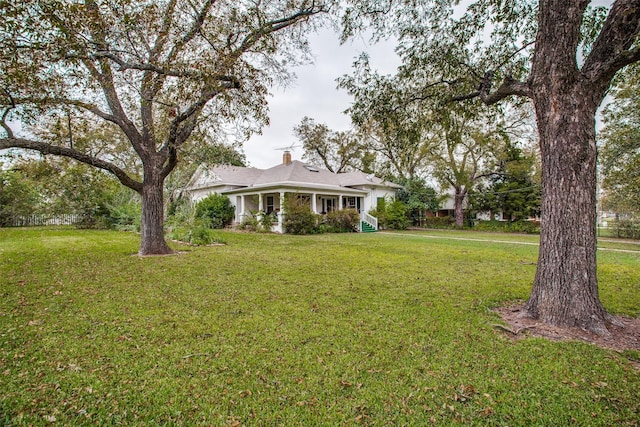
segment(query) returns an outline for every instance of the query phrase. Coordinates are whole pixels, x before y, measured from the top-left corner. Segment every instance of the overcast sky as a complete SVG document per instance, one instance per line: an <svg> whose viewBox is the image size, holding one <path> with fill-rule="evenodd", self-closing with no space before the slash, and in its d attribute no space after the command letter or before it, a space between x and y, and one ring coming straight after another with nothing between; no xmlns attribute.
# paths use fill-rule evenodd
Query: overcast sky
<svg viewBox="0 0 640 427"><path fill-rule="evenodd" d="M351 73L354 60L362 52L367 52L371 58L372 66L385 74L394 73L399 61L393 51L394 46L390 43L372 45L365 39L351 40L340 46L337 34L328 29L324 29L310 36L311 49L315 59L314 63L293 69L298 78L286 88L271 88L272 95L269 99L270 126L264 128L262 135L254 135L243 147L249 166L265 169L279 164L282 160L283 151L276 149L300 143L293 134L293 128L300 123L303 117L307 116L319 123L326 123L332 130L341 131L350 129L350 118L342 112L349 107L352 99L345 90L337 90L336 78ZM301 160L303 152L302 148L294 148L292 155L294 160Z"/></svg>

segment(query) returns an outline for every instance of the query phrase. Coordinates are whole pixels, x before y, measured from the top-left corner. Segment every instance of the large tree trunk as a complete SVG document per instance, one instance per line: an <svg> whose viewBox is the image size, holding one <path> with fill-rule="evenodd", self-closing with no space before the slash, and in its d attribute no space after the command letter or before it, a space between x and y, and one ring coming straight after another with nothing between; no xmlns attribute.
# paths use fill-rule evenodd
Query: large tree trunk
<svg viewBox="0 0 640 427"><path fill-rule="evenodd" d="M145 172L145 177L142 192L142 211L141 234L141 243L139 251L139 255L161 255L174 253L167 244L164 237L164 220L163 179L157 174Z"/></svg>
<svg viewBox="0 0 640 427"><path fill-rule="evenodd" d="M549 324L587 329L600 334L606 334L605 322L607 315L599 300L596 270L596 151L594 122L595 106L586 106L586 100L579 93L536 103L542 159L542 223L538 264L534 285L526 307L531 315Z"/></svg>
<svg viewBox="0 0 640 427"><path fill-rule="evenodd" d="M542 172L542 208L539 258L534 284L526 309L531 316L549 324L566 327L577 327L600 334L607 334L606 323L608 316L599 299L596 271L596 171L595 114L607 87L596 87L585 79L576 66L574 47L577 43L583 8L573 5L569 7L557 0L546 1L540 13L541 19L532 72L532 89L540 140ZM548 12L550 8L558 9L560 15ZM558 23L558 16L562 16L564 21Z"/></svg>
<svg viewBox="0 0 640 427"><path fill-rule="evenodd" d="M456 227L460 227L460 228L464 226L464 203L466 195L466 189L460 188L455 188L454 201L454 207L455 223Z"/></svg>

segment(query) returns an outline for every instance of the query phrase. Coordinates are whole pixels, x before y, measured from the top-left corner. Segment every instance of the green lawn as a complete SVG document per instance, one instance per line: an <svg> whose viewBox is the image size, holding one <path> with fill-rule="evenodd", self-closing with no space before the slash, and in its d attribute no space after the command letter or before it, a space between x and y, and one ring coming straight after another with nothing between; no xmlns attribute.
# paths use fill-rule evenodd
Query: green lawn
<svg viewBox="0 0 640 427"><path fill-rule="evenodd" d="M640 374L628 358L640 358L638 352L617 353L580 342L551 342L534 337L514 342L490 325L500 322L491 307L527 297L535 271L536 245L445 239L451 237L535 243L538 237L454 232L385 234L381 233L305 236L221 233L226 246L202 247L172 246L187 253L178 256L137 258L139 237L129 233L51 229L0 229L0 425L366 425L476 425L487 426L639 425L640 413ZM635 316L640 315L640 252L598 251L601 298L610 312ZM600 245L620 249L617 243L604 242Z"/></svg>

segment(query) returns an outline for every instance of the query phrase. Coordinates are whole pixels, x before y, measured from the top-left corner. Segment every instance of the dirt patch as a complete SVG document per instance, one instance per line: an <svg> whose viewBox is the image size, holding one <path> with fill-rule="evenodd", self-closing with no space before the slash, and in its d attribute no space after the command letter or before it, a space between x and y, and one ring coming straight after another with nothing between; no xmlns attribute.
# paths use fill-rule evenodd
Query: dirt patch
<svg viewBox="0 0 640 427"><path fill-rule="evenodd" d="M616 316L613 323L607 325L610 336L600 336L578 328L561 328L542 323L525 315L523 309L523 304L517 304L494 309L508 326L493 325L497 328L503 330L515 339L528 335L547 338L547 339L560 341L567 340L579 340L591 343L600 347L619 351L630 350L640 351L640 318L634 318L622 316ZM634 365L640 369L640 361L635 361Z"/></svg>

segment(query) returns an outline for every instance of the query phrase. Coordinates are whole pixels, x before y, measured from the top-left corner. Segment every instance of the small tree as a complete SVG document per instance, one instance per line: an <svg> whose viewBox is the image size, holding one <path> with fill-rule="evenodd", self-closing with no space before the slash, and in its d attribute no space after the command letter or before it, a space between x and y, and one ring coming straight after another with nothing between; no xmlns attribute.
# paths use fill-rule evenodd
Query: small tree
<svg viewBox="0 0 640 427"><path fill-rule="evenodd" d="M409 215L413 221L414 225L422 225L427 213L434 213L438 211L440 205L438 196L434 188L427 185L424 179L420 178L415 178L403 181L403 188L397 192L397 199L403 202L407 205Z"/></svg>
<svg viewBox="0 0 640 427"><path fill-rule="evenodd" d="M481 211L490 212L492 216L500 210L506 219L513 222L540 215L540 185L539 176L536 172L535 158L534 154L525 154L521 148L508 141L502 151L496 154L497 162L496 169L487 179L489 184L485 186L481 185L476 187L470 194L469 203L472 211Z"/></svg>

